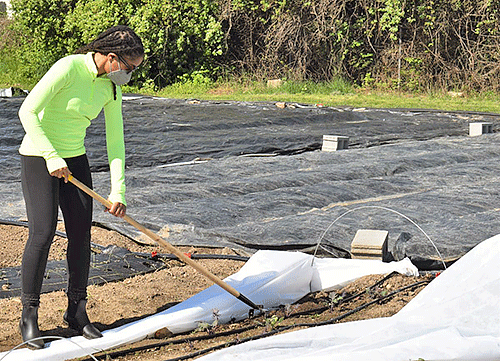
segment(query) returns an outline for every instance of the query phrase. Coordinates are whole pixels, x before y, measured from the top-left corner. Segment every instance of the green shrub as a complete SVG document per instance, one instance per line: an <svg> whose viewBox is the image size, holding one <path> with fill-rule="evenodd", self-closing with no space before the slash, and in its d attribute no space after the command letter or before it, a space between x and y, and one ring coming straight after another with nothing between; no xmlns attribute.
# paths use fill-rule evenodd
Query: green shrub
<svg viewBox="0 0 500 361"><path fill-rule="evenodd" d="M215 78L217 58L224 54L222 25L217 20L218 6L217 2L201 0L186 0L182 1L151 1L146 3L136 11L130 19L131 25L143 39L148 59L147 65L150 70L149 74L158 88L174 83L185 74L194 74L201 71L206 72L210 78Z"/></svg>
<svg viewBox="0 0 500 361"><path fill-rule="evenodd" d="M56 60L72 51L69 47L74 34L65 30L65 19L67 14L72 12L75 2L70 0L59 0L55 1L45 0L12 0L11 4L15 14L14 21L12 22L13 30L17 32L21 35L19 39L20 43L19 46L13 53L20 65L18 69L19 75L35 83L41 77Z"/></svg>
<svg viewBox="0 0 500 361"><path fill-rule="evenodd" d="M12 25L14 30L21 34L19 46L14 51L14 56L22 66L18 69L19 74L35 82L61 57L71 54L79 47L89 42L104 30L114 25L122 24L131 26L141 37L144 43L147 61L134 79L139 85L152 78L157 88L176 82L180 76L206 70L212 79L217 71L216 60L223 52L223 34L221 25L217 19L218 6L216 2L201 0L178 0L174 1L160 0L145 1L135 0L12 0L12 6L16 14Z"/></svg>
<svg viewBox="0 0 500 361"><path fill-rule="evenodd" d="M91 0L11 0L15 14L10 33L16 40L0 56L7 54L0 66L5 73L35 83L56 60L91 40L100 32L115 24L129 25L137 31L145 44L146 62L134 76L132 86L157 89L188 79L196 82L202 73L202 80L216 81L220 77L248 76L257 81L274 78L325 83L345 79L357 85L385 90L428 91L432 88L447 90L460 88L471 92L500 91L500 52L500 21L499 0L368 0L364 1L340 0ZM289 83L291 92L311 93L312 84L298 90Z"/></svg>

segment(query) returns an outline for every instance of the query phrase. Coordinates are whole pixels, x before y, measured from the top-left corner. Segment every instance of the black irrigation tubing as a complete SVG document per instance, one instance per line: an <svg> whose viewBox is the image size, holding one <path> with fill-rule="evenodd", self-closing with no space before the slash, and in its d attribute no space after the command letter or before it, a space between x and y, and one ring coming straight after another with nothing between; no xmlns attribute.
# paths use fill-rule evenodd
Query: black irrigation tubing
<svg viewBox="0 0 500 361"><path fill-rule="evenodd" d="M397 274L399 273L395 271L393 271L374 284L370 286L365 290L341 300L337 305L337 306L341 304L342 303L346 303L357 298L357 297L361 296L366 293L367 290L370 290L376 287L392 277ZM314 314L319 312L323 312L327 310L333 308L330 306L326 307L322 307L305 311L299 312L294 313L289 316L296 316Z"/></svg>
<svg viewBox="0 0 500 361"><path fill-rule="evenodd" d="M221 259L230 260L241 261L245 262L249 260L249 257L236 255L231 255L209 254L198 254L194 253L187 256L193 259L217 259L217 260ZM140 256L153 258L153 259L157 258L162 259L174 260L178 260L177 256L173 254L155 254L153 257L151 253L134 253Z"/></svg>
<svg viewBox="0 0 500 361"><path fill-rule="evenodd" d="M370 286L365 290L341 300L337 305L337 306L341 304L342 303L346 303L357 298L358 297L366 293L367 290L370 290L376 287L395 275L399 273L395 271L393 271L374 284ZM326 306L328 307L321 307L304 311L294 313L287 317L293 316L297 316L313 314L321 312L323 312L332 308L331 306Z"/></svg>
<svg viewBox="0 0 500 361"><path fill-rule="evenodd" d="M312 327L326 325L334 323L339 321L369 306L383 301L386 299L390 298L396 294L405 290L415 288L422 285L427 285L431 280L423 280L425 281L420 281L403 287L392 292L386 295L364 304L354 309L332 319L325 321L320 322L313 324L297 324L292 327L302 327L307 326ZM289 328L289 326L286 327L285 330Z"/></svg>
<svg viewBox="0 0 500 361"><path fill-rule="evenodd" d="M193 259L204 259L231 260L247 262L250 257L235 255L229 255L207 254L192 254L189 256ZM136 253L130 252L132 254L144 257L155 258L157 257L163 259L178 259L178 257L172 254L158 254L153 256L151 253ZM4 219L0 219L0 224L28 227L28 222L26 221L12 220ZM106 247L98 244L92 243L92 247L103 251ZM56 230L56 235L67 238L66 233L61 231Z"/></svg>
<svg viewBox="0 0 500 361"><path fill-rule="evenodd" d="M366 289L369 289L370 290L376 287L397 274L399 273L395 271L393 271L387 275L377 282L371 286ZM348 297L344 300L343 298L340 303L343 303L348 302L364 294L367 291L362 291L358 293Z"/></svg>
<svg viewBox="0 0 500 361"><path fill-rule="evenodd" d="M246 342L270 336L293 328L302 327L313 327L326 325L335 323L369 306L389 298L402 291L430 283L430 280L425 280L408 285L398 289L386 295L364 304L354 309L332 319L316 323L307 323L295 324L281 327L279 326L272 330L261 334L252 336L242 339L238 339L198 351L182 356L165 360L163 361L178 361L192 358L220 349ZM149 345L142 346L112 353L108 353L95 357L99 359L105 359L108 357L122 357L132 353L176 344L189 343L195 341L204 340L227 336L242 333L262 325L253 325L242 328L223 332L200 336L191 337L175 340L166 341ZM303 312L292 313L287 317L297 316L309 313L317 313L330 308L324 307L322 308L314 309ZM371 289L379 285L396 274L398 272L392 272L368 288ZM361 292L343 301L346 302L355 298L366 292Z"/></svg>
<svg viewBox="0 0 500 361"><path fill-rule="evenodd" d="M398 293L410 288L413 288L423 284L427 284L431 281L420 281L413 284L406 286L394 291L387 295L367 303L341 315L332 319L325 321L312 324L310 323L295 324L290 326L278 327L271 331L258 335L248 337L244 339L231 341L205 349L183 356L171 359L163 360L164 361L177 361L189 359L206 353L238 344L262 338L274 335L275 334L295 328L300 327L316 327L335 323L371 305L382 301L393 296Z"/></svg>
<svg viewBox="0 0 500 361"><path fill-rule="evenodd" d="M246 342L263 338L282 332L282 329L276 329L266 333L258 335L251 336L240 340L235 340L219 345L213 346L209 348L201 350L195 352L190 354L169 359L162 361L179 361L188 359L196 357L207 353L238 344L244 343Z"/></svg>
<svg viewBox="0 0 500 361"><path fill-rule="evenodd" d="M192 342L195 341L205 340L219 337L230 336L239 333L245 332L259 327L259 325L251 325L243 328L216 333L206 335L189 337L181 339L175 340L166 341L150 345L146 345L133 348L121 351L117 351L97 356L93 356L99 359L106 359L109 357L122 357L127 355L131 353L143 351L155 348L159 348L164 346L173 345Z"/></svg>

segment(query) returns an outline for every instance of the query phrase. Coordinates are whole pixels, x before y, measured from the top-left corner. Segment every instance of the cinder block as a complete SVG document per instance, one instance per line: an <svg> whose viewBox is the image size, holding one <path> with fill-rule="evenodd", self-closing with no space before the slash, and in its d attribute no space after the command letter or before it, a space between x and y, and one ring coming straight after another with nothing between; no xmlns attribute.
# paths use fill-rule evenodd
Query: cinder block
<svg viewBox="0 0 500 361"><path fill-rule="evenodd" d="M472 123L469 123L469 136L478 136L484 134L492 133L492 123L484 122L476 122Z"/></svg>
<svg viewBox="0 0 500 361"><path fill-rule="evenodd" d="M348 149L349 137L344 136L330 135L323 135L323 140L322 151L335 151L344 149Z"/></svg>
<svg viewBox="0 0 500 361"><path fill-rule="evenodd" d="M374 260L383 261L383 258L379 255L376 256L368 255L361 253L351 253L352 259L369 259Z"/></svg>
<svg viewBox="0 0 500 361"><path fill-rule="evenodd" d="M276 88L280 87L283 83L284 82L280 79L270 79L268 80L267 81L267 87L270 88Z"/></svg>
<svg viewBox="0 0 500 361"><path fill-rule="evenodd" d="M351 244L351 252L352 258L365 259L371 259L386 260L388 253L388 231L378 230L358 230Z"/></svg>

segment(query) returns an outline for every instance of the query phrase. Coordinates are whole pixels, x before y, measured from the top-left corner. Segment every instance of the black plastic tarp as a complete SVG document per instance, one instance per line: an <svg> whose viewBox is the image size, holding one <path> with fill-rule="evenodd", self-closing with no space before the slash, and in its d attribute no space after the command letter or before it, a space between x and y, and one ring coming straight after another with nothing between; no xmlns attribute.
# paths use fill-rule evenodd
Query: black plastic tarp
<svg viewBox="0 0 500 361"><path fill-rule="evenodd" d="M226 246L251 252L261 249L305 249L313 247L320 241L327 251L337 256L346 256L357 229L380 229L389 231L389 250L403 232L411 234L404 251L411 258L437 258L436 246L445 259L459 257L483 240L498 233L499 175L499 137L496 133L475 137L468 136L470 122L492 122L494 132L498 115L492 114L422 110L405 110L334 108L289 104L284 110L266 102L253 103L176 100L142 97L131 97L124 102L125 133L127 151L126 169L128 212L132 217L154 231L170 229L169 242L178 245ZM0 99L0 151L2 156L0 162L0 218L24 218L24 206L20 190L18 146L24 134L16 115L23 98ZM105 197L109 188L102 113L87 131L87 150L94 174L94 189ZM135 239L140 234L130 226L96 208L94 219ZM349 136L349 149L333 152L321 152L322 135Z"/></svg>
<svg viewBox="0 0 500 361"><path fill-rule="evenodd" d="M165 267L165 262L157 258L153 257L129 252L128 250L114 246L106 247L93 247L92 253L88 284L98 285L156 271ZM44 293L65 289L67 284L67 274L66 261L58 261L50 260L47 265L41 292ZM21 295L21 266L5 268L0 270L0 298L12 297Z"/></svg>

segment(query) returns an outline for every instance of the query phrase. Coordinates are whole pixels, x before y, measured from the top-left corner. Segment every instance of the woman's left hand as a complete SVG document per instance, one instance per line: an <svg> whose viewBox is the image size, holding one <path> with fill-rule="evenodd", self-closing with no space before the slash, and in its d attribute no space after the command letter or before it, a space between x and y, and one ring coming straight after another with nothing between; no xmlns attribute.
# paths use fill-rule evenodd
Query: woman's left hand
<svg viewBox="0 0 500 361"><path fill-rule="evenodd" d="M111 208L112 209L106 209L104 210L115 216L122 218L125 216L126 212L126 206L123 204L119 202L114 202Z"/></svg>

